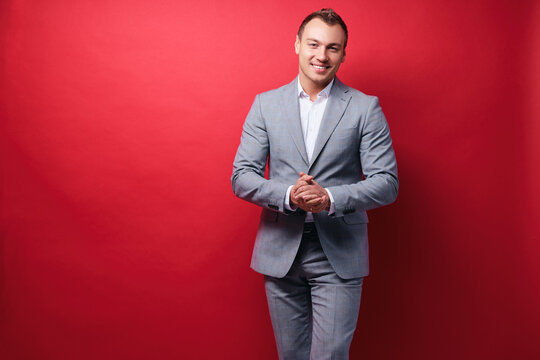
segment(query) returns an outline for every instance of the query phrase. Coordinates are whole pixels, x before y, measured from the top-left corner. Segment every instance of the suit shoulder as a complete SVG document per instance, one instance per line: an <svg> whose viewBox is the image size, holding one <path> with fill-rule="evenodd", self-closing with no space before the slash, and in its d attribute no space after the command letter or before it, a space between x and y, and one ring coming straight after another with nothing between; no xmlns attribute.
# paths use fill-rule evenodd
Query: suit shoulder
<svg viewBox="0 0 540 360"><path fill-rule="evenodd" d="M281 97L282 96L288 91L292 85L293 87L293 83L289 83L274 89L269 90L262 92L257 95L261 100L269 100Z"/></svg>
<svg viewBox="0 0 540 360"><path fill-rule="evenodd" d="M351 97L350 105L350 109L354 112L360 114L365 114L370 111L374 109L380 108L380 104L379 99L377 96L367 94L363 92L343 84L346 94Z"/></svg>
<svg viewBox="0 0 540 360"><path fill-rule="evenodd" d="M354 101L359 101L363 103L370 103L370 102L378 100L378 97L374 95L370 95L351 87L345 85L346 89L347 88L348 92L352 97Z"/></svg>
<svg viewBox="0 0 540 360"><path fill-rule="evenodd" d="M336 77L335 79L334 86L338 92L343 92L347 95L352 97L353 103L368 104L379 98L375 96L369 95L363 92L349 86L343 83L340 79Z"/></svg>

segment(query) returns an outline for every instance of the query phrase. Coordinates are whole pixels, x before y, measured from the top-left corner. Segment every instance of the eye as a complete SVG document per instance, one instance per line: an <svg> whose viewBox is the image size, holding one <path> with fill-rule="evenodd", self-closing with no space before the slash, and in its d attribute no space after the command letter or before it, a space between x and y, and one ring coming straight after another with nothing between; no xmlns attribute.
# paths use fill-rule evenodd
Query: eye
<svg viewBox="0 0 540 360"><path fill-rule="evenodd" d="M312 47L316 47L318 45L315 43L308 43L308 46Z"/></svg>

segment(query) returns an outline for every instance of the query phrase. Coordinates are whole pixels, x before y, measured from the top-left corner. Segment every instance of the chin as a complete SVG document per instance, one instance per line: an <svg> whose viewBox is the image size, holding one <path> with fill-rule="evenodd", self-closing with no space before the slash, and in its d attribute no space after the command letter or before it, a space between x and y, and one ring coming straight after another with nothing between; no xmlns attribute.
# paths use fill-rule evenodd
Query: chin
<svg viewBox="0 0 540 360"><path fill-rule="evenodd" d="M329 82L332 78L333 77L329 77L327 76L323 78L317 78L316 77L315 82L319 84L324 84Z"/></svg>

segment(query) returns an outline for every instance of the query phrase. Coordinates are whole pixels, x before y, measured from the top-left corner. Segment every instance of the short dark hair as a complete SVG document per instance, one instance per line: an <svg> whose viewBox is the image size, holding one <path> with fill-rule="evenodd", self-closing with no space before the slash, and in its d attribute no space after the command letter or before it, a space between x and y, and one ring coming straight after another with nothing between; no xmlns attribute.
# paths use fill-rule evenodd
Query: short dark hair
<svg viewBox="0 0 540 360"><path fill-rule="evenodd" d="M347 27L345 23L342 19L333 9L329 8L324 8L320 10L310 14L304 19L299 28L297 35L300 40L301 38L306 24L315 18L319 18L324 22L329 25L334 25L339 24L342 28L344 32L345 36L344 48L346 47L348 39L348 32Z"/></svg>

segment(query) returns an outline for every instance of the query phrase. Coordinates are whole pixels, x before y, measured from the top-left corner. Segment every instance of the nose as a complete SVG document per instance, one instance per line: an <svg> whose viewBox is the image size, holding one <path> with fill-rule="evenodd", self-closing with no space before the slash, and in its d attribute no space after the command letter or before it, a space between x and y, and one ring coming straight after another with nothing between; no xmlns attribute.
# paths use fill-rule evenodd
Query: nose
<svg viewBox="0 0 540 360"><path fill-rule="evenodd" d="M320 46L316 55L317 60L321 62L326 62L328 59L327 52L326 54L326 49L324 46Z"/></svg>

